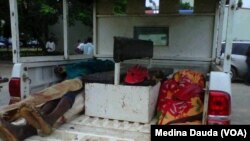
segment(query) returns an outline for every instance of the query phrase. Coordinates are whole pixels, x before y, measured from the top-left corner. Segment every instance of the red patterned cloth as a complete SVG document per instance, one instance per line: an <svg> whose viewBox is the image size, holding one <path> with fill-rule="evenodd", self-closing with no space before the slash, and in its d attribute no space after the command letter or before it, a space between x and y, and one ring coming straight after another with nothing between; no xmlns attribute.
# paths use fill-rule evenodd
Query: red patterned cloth
<svg viewBox="0 0 250 141"><path fill-rule="evenodd" d="M168 124L179 123L190 122L190 120L196 120L197 123L197 118L201 120L200 115L202 114L203 108L203 89L205 86L205 81L204 77L202 73L190 70L182 70L180 71L179 71L174 74L172 79L167 80L161 85L160 92L158 100L157 108L158 118L158 124L163 125Z"/></svg>

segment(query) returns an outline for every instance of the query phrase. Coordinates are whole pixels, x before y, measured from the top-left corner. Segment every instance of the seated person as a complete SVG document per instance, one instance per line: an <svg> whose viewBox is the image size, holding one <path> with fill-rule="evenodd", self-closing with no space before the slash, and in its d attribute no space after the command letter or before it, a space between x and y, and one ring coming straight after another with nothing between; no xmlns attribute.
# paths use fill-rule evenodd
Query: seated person
<svg viewBox="0 0 250 141"><path fill-rule="evenodd" d="M114 69L114 63L108 60L104 61L93 59L81 62L72 65L68 65L65 67L59 67L55 72L61 75L66 73L65 80L58 84L52 86L40 92L38 92L38 96L35 94L15 104L19 106L17 112L20 118L24 118L27 122L27 124L15 125L8 121L0 117L0 138L7 141L16 141L23 140L34 135L40 134L47 135L52 134L52 128L56 121L66 113L72 106L75 101L76 95L84 89L84 83L82 78L88 74L99 72L109 71ZM44 97L39 97L39 94L51 98L39 109L35 107L42 103ZM52 100L55 95L62 97L57 99ZM63 86L68 87L64 88ZM11 105L8 106L11 107Z"/></svg>

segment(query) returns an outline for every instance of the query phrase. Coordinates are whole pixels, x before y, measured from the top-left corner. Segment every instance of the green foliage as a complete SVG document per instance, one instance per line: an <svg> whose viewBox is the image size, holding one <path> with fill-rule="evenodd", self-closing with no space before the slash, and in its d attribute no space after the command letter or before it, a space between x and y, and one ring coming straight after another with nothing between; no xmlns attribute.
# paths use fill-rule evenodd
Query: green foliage
<svg viewBox="0 0 250 141"><path fill-rule="evenodd" d="M88 26L92 27L93 23L93 6L92 1L87 1L89 0L82 2L84 1L78 0L71 0L69 3L69 21L70 25L74 25L75 21L80 21L84 24Z"/></svg>
<svg viewBox="0 0 250 141"><path fill-rule="evenodd" d="M190 4L189 2L183 2L185 3L180 3L180 9L185 10L192 10L193 8Z"/></svg>
<svg viewBox="0 0 250 141"><path fill-rule="evenodd" d="M63 13L63 9L62 0L17 0L18 4L19 29L20 35L20 40L26 41L31 38L38 39L44 52L46 52L45 45L45 41L49 38L50 34L48 28L49 26L57 23L59 18L61 18ZM93 0L68 0L69 9L69 25L73 25L77 21L82 21L82 23L88 26L92 26L93 24L92 20L93 4L92 6ZM1 27L0 31L6 38L11 36L10 27L10 17L9 4L9 0L0 0L0 10L1 8L0 16L0 20L4 20L6 23L4 27Z"/></svg>
<svg viewBox="0 0 250 141"><path fill-rule="evenodd" d="M114 0L114 5L113 10L114 14L120 15L121 14L125 14L126 12L127 0Z"/></svg>
<svg viewBox="0 0 250 141"><path fill-rule="evenodd" d="M58 22L58 20L62 15L63 11L62 0L17 0L18 4L19 24L19 32L21 33L25 33L28 39L30 37L41 38L48 38L48 27L49 25L53 25ZM70 0L68 1L69 7L69 21L70 25L73 25L75 21L82 21L82 23L88 26L92 26L92 15L93 7L92 5L93 1L91 0ZM1 0L0 3L0 10L1 8L0 16L0 20L3 19L6 21L6 25L10 25L9 4L9 0ZM8 33L9 34L4 36L9 38L10 34L10 26L6 28Z"/></svg>
<svg viewBox="0 0 250 141"><path fill-rule="evenodd" d="M237 5L239 9L240 8L241 8L243 4L242 0L239 0Z"/></svg>
<svg viewBox="0 0 250 141"><path fill-rule="evenodd" d="M46 4L42 3L41 6L40 13L46 16L53 14L56 14L57 12L58 11L54 8Z"/></svg>

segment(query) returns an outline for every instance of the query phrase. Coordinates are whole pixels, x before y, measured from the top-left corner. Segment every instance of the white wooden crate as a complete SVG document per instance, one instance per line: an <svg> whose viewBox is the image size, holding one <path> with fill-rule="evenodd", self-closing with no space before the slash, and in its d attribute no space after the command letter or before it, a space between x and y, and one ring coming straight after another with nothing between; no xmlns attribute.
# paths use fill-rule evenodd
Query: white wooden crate
<svg viewBox="0 0 250 141"><path fill-rule="evenodd" d="M110 84L92 83L86 83L85 86L85 114L89 116L99 117L111 119L123 120L128 121L145 123L149 123L155 114L155 110L157 102L160 85L160 82L153 86L139 86L117 85Z"/></svg>

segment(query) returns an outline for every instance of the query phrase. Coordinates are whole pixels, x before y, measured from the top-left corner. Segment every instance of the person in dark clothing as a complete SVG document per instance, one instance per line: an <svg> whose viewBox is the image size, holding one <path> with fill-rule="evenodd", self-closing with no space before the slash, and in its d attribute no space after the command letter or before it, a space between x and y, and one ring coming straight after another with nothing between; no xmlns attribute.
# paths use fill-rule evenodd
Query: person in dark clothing
<svg viewBox="0 0 250 141"><path fill-rule="evenodd" d="M249 85L250 85L250 46L249 46L246 54L247 58L246 61L248 69L247 73L247 77L246 84Z"/></svg>

